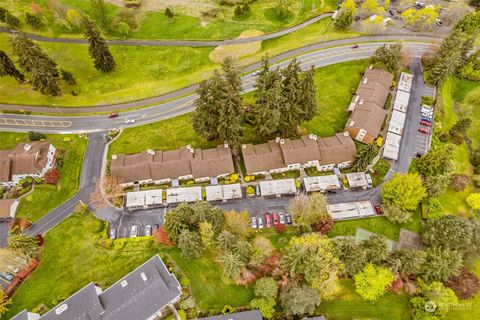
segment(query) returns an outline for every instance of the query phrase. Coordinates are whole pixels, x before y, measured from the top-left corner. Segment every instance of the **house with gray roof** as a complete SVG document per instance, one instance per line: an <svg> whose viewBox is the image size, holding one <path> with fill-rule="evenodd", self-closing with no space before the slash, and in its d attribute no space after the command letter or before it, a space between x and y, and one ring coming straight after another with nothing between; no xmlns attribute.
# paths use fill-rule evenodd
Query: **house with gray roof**
<svg viewBox="0 0 480 320"><path fill-rule="evenodd" d="M181 287L175 276L169 272L165 265L158 255L156 255L128 274L104 291L94 284L90 283L42 316L33 313L29 313L25 310L15 316L12 320L120 320L153 320L156 316L161 316L164 309L178 302L182 293Z"/></svg>
<svg viewBox="0 0 480 320"><path fill-rule="evenodd" d="M198 319L201 320L262 320L262 317L260 311L256 310L251 310L253 311L248 311L235 313L224 315L220 315L209 317Z"/></svg>

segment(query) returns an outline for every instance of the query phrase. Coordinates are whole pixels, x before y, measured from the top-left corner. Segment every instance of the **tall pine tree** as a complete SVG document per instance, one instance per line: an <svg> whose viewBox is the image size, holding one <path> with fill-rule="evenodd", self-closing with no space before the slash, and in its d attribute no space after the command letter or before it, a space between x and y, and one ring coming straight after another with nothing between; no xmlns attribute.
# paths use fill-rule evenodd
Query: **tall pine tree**
<svg viewBox="0 0 480 320"><path fill-rule="evenodd" d="M242 98L240 93L241 87L240 73L233 60L227 58L222 65L224 73L223 79L217 71L213 74L211 78L202 82L197 90L199 97L195 100L196 109L193 116L193 125L196 132L210 139L220 139L226 141L232 145L236 145L242 136L243 130L243 113Z"/></svg>
<svg viewBox="0 0 480 320"><path fill-rule="evenodd" d="M85 37L89 43L89 53L94 62L95 68L100 71L105 73L110 72L114 70L116 65L112 55L109 50L105 40L101 35L95 23L87 17L85 15L83 18L83 24L85 28Z"/></svg>
<svg viewBox="0 0 480 320"><path fill-rule="evenodd" d="M301 104L301 81L300 77L302 73L297 59L293 59L287 67L281 71L283 78L283 89L282 93L283 97L283 103L281 106L281 111L280 126L281 132L285 135L295 134L298 126L301 122L303 112Z"/></svg>
<svg viewBox="0 0 480 320"><path fill-rule="evenodd" d="M54 60L49 57L38 45L21 33L16 33L10 37L10 42L13 49L17 54L19 58L19 63L23 70L30 73L31 76L30 81L34 89L40 91L42 94L47 95L57 96L61 94L61 90L57 79L59 74L57 69L57 65Z"/></svg>
<svg viewBox="0 0 480 320"><path fill-rule="evenodd" d="M283 102L282 89L282 79L278 69L274 71L269 70L268 56L262 59L262 70L257 79L255 95L255 101L254 117L255 127L259 134L265 137L268 137L278 132L281 112L280 108Z"/></svg>
<svg viewBox="0 0 480 320"><path fill-rule="evenodd" d="M302 122L311 120L316 114L317 112L316 95L316 91L314 77L314 70L313 65L310 70L304 72L301 84L301 89L300 104L303 110L302 115L302 119L301 117Z"/></svg>
<svg viewBox="0 0 480 320"><path fill-rule="evenodd" d="M20 83L25 81L25 78L23 74L17 69L12 61L5 52L0 50L0 76L10 76L16 79Z"/></svg>

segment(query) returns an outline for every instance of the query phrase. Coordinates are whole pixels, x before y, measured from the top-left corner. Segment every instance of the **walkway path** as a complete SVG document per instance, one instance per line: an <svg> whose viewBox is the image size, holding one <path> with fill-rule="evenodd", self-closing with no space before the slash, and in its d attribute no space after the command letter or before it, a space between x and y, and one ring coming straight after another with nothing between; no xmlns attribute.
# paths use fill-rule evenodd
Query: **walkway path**
<svg viewBox="0 0 480 320"><path fill-rule="evenodd" d="M239 44L268 40L286 35L304 28L321 20L332 16L332 13L323 13L304 22L282 30L275 32L258 36L246 38L240 38L221 40L139 40L107 40L107 43L113 45L149 46L177 46L200 47L204 47L224 45ZM47 37L31 34L25 34L30 38L37 41L59 43L84 44L88 43L85 39ZM0 27L0 32L7 33L13 33L18 31L4 27Z"/></svg>

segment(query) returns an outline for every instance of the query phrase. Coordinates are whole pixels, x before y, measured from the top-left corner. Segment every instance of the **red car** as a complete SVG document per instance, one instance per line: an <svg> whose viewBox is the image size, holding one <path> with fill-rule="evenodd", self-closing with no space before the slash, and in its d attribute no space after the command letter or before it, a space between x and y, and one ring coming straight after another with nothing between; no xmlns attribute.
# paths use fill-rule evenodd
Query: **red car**
<svg viewBox="0 0 480 320"><path fill-rule="evenodd" d="M375 206L374 204L374 208L377 214L379 215L383 214L383 210L380 204L376 204Z"/></svg>
<svg viewBox="0 0 480 320"><path fill-rule="evenodd" d="M278 213L273 213L273 225L275 226L279 224L279 217Z"/></svg>
<svg viewBox="0 0 480 320"><path fill-rule="evenodd" d="M111 113L109 114L109 118L115 118L119 116L120 115L116 112Z"/></svg>
<svg viewBox="0 0 480 320"><path fill-rule="evenodd" d="M269 213L266 213L265 216L266 226L267 228L271 228L272 226L272 221L271 217Z"/></svg>
<svg viewBox="0 0 480 320"><path fill-rule="evenodd" d="M419 124L430 127L431 125L432 127L432 123L424 120L423 120L419 122L421 123Z"/></svg>
<svg viewBox="0 0 480 320"><path fill-rule="evenodd" d="M353 49L355 49L359 47L358 44L355 44L350 47Z"/></svg>
<svg viewBox="0 0 480 320"><path fill-rule="evenodd" d="M418 130L420 133L427 134L430 132L428 128L419 128Z"/></svg>

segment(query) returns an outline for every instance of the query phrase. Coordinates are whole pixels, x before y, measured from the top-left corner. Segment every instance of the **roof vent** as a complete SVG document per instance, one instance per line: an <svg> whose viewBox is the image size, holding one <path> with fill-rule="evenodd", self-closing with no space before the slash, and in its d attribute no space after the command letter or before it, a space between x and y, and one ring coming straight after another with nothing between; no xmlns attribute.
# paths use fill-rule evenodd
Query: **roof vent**
<svg viewBox="0 0 480 320"><path fill-rule="evenodd" d="M143 280L143 281L147 281L147 277L145 273L141 272L143 273L140 274Z"/></svg>
<svg viewBox="0 0 480 320"><path fill-rule="evenodd" d="M29 151L30 150L32 146L29 144L25 144L24 149L24 151Z"/></svg>
<svg viewBox="0 0 480 320"><path fill-rule="evenodd" d="M57 315L59 315L68 309L68 305L67 304L63 304L61 305L55 309L56 316Z"/></svg>
<svg viewBox="0 0 480 320"><path fill-rule="evenodd" d="M226 140L224 143L224 147L225 149L229 148L228 142Z"/></svg>
<svg viewBox="0 0 480 320"><path fill-rule="evenodd" d="M354 99L355 104L357 101L358 103L358 101L360 97L359 95L356 95Z"/></svg>
<svg viewBox="0 0 480 320"><path fill-rule="evenodd" d="M280 144L285 144L285 139L280 139L279 143L280 141Z"/></svg>
<svg viewBox="0 0 480 320"><path fill-rule="evenodd" d="M120 284L121 284L122 287L126 287L128 284L127 280L122 280Z"/></svg>
<svg viewBox="0 0 480 320"><path fill-rule="evenodd" d="M350 127L354 126L355 122L354 121L350 121L349 125Z"/></svg>
<svg viewBox="0 0 480 320"><path fill-rule="evenodd" d="M276 143L279 143L281 139L280 137L276 137L275 140Z"/></svg>
<svg viewBox="0 0 480 320"><path fill-rule="evenodd" d="M368 78L366 76L363 81L363 84L366 84L368 82Z"/></svg>
<svg viewBox="0 0 480 320"><path fill-rule="evenodd" d="M309 134L309 136L308 136L310 140L318 141L317 140L317 135L313 134Z"/></svg>
<svg viewBox="0 0 480 320"><path fill-rule="evenodd" d="M112 160L116 160L117 159L117 155L113 154L112 156Z"/></svg>
<svg viewBox="0 0 480 320"><path fill-rule="evenodd" d="M148 148L147 153L151 155L155 155L155 151L151 149L149 149Z"/></svg>
<svg viewBox="0 0 480 320"><path fill-rule="evenodd" d="M247 145L246 147L246 144L242 144L242 149L246 149Z"/></svg>
<svg viewBox="0 0 480 320"><path fill-rule="evenodd" d="M349 136L349 132L348 131L344 131L343 134L346 138L347 137Z"/></svg>

